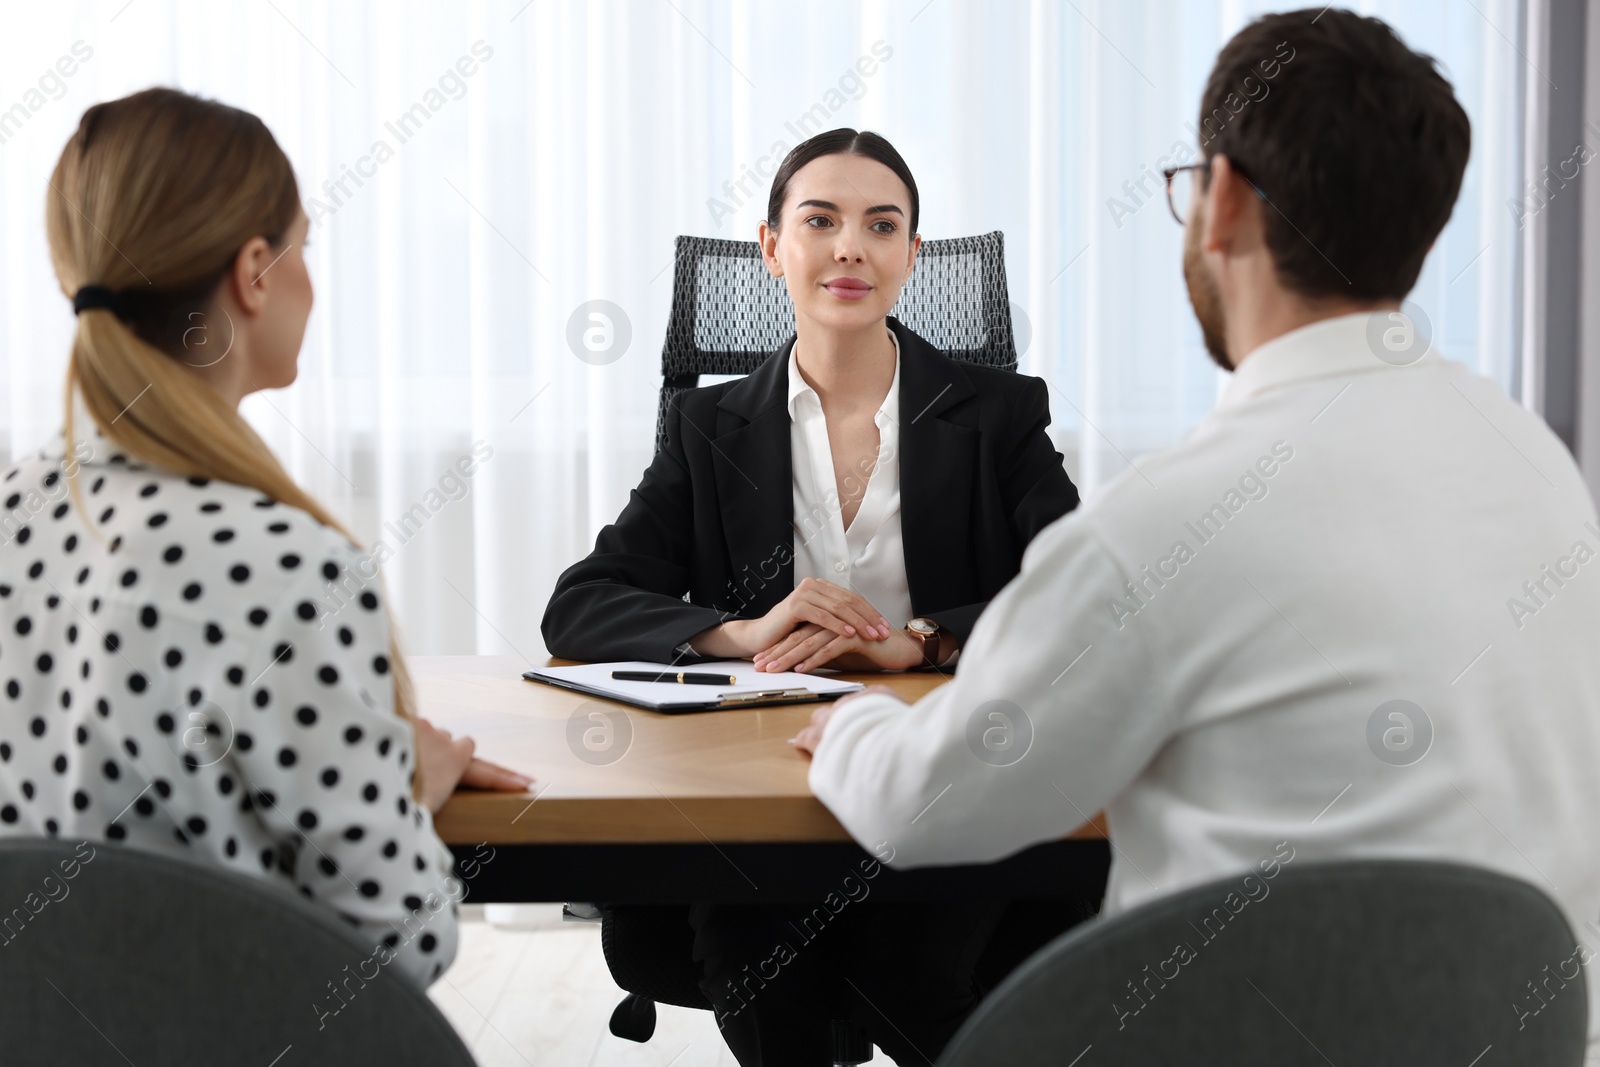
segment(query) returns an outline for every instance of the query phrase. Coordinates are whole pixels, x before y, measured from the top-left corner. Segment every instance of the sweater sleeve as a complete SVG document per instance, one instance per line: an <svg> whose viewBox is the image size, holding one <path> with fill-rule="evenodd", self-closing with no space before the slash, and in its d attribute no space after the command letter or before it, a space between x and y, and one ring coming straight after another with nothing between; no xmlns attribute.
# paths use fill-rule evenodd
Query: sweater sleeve
<svg viewBox="0 0 1600 1067"><path fill-rule="evenodd" d="M374 947L373 965L390 965L424 985L438 977L453 959L457 942L457 905L465 891L452 873L453 857L434 832L430 813L411 799L415 761L413 728L396 715L389 651L389 625L378 585L359 576L356 549L342 543L306 560L263 623L245 671L252 711L234 735L234 759L243 778L247 802L278 843L277 864L305 897L334 910Z"/></svg>
<svg viewBox="0 0 1600 1067"><path fill-rule="evenodd" d="M1024 555L1021 573L998 594L975 628L956 676L911 707L884 695L869 694L849 699L832 715L809 771L809 786L856 839L899 866L994 861L1031 845L1064 836L1098 812L1133 781L1177 728L1176 715L1162 693L1149 628L1121 621L1108 605L1117 598L1124 577L1083 515L1074 515L1044 531Z"/></svg>

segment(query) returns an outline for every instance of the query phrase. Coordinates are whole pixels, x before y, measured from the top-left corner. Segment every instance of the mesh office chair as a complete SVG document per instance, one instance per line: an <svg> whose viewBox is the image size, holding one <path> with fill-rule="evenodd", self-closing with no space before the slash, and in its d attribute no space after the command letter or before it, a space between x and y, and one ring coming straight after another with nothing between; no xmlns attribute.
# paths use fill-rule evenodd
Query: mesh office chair
<svg viewBox="0 0 1600 1067"><path fill-rule="evenodd" d="M784 281L769 276L755 242L680 236L676 241L673 298L661 361L663 380L658 407L656 449L665 445L665 415L677 395L698 385L700 374L749 374L795 333L793 307ZM971 237L924 241L913 272L891 314L949 357L1014 371L1018 362L1011 322L1001 231ZM629 994L612 1015L611 1031L618 1036L645 1042L654 1032L656 1002L710 1010L698 986L687 906L602 905L602 945L615 982ZM853 1066L871 1059L871 1045L857 1028L835 1022L835 1063Z"/></svg>
<svg viewBox="0 0 1600 1067"><path fill-rule="evenodd" d="M1082 1060L1084 1067L1128 1067L1181 1063L1189 1067L1304 1067L1499 1063L1530 1067L1580 1067L1587 1047L1587 992L1572 930L1554 903L1535 885L1479 868L1432 862L1350 861L1291 864L1247 891L1242 874L1185 891L1068 933L1034 956L987 998L945 1049L940 1067L1059 1067Z"/></svg>
<svg viewBox="0 0 1600 1067"><path fill-rule="evenodd" d="M175 1067L244 1064L366 1064L472 1067L473 1058L418 984L371 961L374 951L331 913L273 885L224 870L104 843L84 847L54 840L0 840L0 908L0 1052L6 1063L122 1067L130 1063Z"/></svg>
<svg viewBox="0 0 1600 1067"><path fill-rule="evenodd" d="M793 307L784 281L769 276L756 242L679 236L676 243L673 296L661 362L663 381L658 407L656 450L664 445L664 417L670 403L680 392L697 386L700 374L750 374L795 332ZM891 314L948 357L1015 371L1018 359L1013 336L1004 263L1003 233L996 231L978 236L924 241L916 265Z"/></svg>

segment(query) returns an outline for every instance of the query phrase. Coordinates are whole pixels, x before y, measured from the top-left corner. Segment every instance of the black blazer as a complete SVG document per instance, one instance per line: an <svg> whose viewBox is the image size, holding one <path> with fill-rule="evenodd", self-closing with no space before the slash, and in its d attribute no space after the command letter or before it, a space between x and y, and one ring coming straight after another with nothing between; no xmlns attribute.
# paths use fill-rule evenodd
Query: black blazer
<svg viewBox="0 0 1600 1067"><path fill-rule="evenodd" d="M793 338L744 379L683 392L666 415L666 439L616 522L600 531L593 553L561 574L542 620L542 634L552 655L581 660L684 661L675 651L681 643L730 618L760 618L793 590L793 501L787 367ZM1019 570L1023 551L1037 532L1078 505L1078 496L1045 430L1050 421L1046 383L1037 378L949 359L891 316L886 320L900 342L900 485L906 573L912 608L965 640L986 604Z"/></svg>

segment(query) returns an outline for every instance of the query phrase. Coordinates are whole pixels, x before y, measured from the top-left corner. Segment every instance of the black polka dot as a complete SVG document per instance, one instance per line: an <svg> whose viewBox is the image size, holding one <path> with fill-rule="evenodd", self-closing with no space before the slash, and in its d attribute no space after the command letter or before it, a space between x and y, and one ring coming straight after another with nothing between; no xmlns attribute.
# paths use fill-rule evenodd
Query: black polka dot
<svg viewBox="0 0 1600 1067"><path fill-rule="evenodd" d="M342 645L348 646L353 643L354 637L353 632L346 627L340 627L338 633L338 637Z"/></svg>
<svg viewBox="0 0 1600 1067"><path fill-rule="evenodd" d="M302 831L309 832L315 830L319 821L315 812L310 809L303 809L298 813L297 820L297 824Z"/></svg>
<svg viewBox="0 0 1600 1067"><path fill-rule="evenodd" d="M163 551L163 559L169 564L177 562L182 559L184 549L178 545L172 545Z"/></svg>
<svg viewBox="0 0 1600 1067"><path fill-rule="evenodd" d="M339 777L339 773L337 769L332 767L328 767L323 770L320 777L321 782L325 787L332 788L338 783Z"/></svg>
<svg viewBox="0 0 1600 1067"><path fill-rule="evenodd" d="M301 562L301 558L298 554L292 553L287 553L280 557L279 562L282 568L291 570L297 568Z"/></svg>
<svg viewBox="0 0 1600 1067"><path fill-rule="evenodd" d="M363 827L356 825L352 825L343 832L344 839L351 842L358 842L364 838L365 832Z"/></svg>
<svg viewBox="0 0 1600 1067"><path fill-rule="evenodd" d="M324 665L318 669L318 676L321 682L327 685L333 685L337 683L339 679L339 675L337 669L331 665Z"/></svg>
<svg viewBox="0 0 1600 1067"><path fill-rule="evenodd" d="M361 882L359 888L360 893L365 897L372 898L378 896L381 892L381 886L376 880L368 879Z"/></svg>
<svg viewBox="0 0 1600 1067"><path fill-rule="evenodd" d="M204 513L215 513L221 510L222 506L221 503L214 501L209 501L200 505L200 511Z"/></svg>
<svg viewBox="0 0 1600 1067"><path fill-rule="evenodd" d="M362 607L367 610L375 610L379 604L378 599L374 593L370 591L364 591L359 598Z"/></svg>
<svg viewBox="0 0 1600 1067"><path fill-rule="evenodd" d="M331 561L326 561L322 567L322 572L325 578L330 582L338 580L340 572L336 564Z"/></svg>
<svg viewBox="0 0 1600 1067"><path fill-rule="evenodd" d="M431 953L437 948L437 939L433 933L425 933L419 940L419 947L423 953Z"/></svg>
<svg viewBox="0 0 1600 1067"><path fill-rule="evenodd" d="M41 673L49 673L53 666L53 657L48 653L41 653L36 659L35 664L37 670Z"/></svg>
<svg viewBox="0 0 1600 1067"><path fill-rule="evenodd" d="M376 802L379 796L379 790L376 783L369 782L362 788L362 798L369 803Z"/></svg>
<svg viewBox="0 0 1600 1067"><path fill-rule="evenodd" d="M145 605L140 612L140 624L146 628L153 628L158 624L159 618L159 611L152 605Z"/></svg>
<svg viewBox="0 0 1600 1067"><path fill-rule="evenodd" d="M172 714L163 712L156 717L156 723L157 727L162 733L169 734L173 731L175 724Z"/></svg>
<svg viewBox="0 0 1600 1067"><path fill-rule="evenodd" d="M248 580L250 576L250 568L243 563L233 565L229 572L230 578L237 583L242 583Z"/></svg>
<svg viewBox="0 0 1600 1067"><path fill-rule="evenodd" d="M32 629L31 617L24 615L19 617L14 625L15 632L21 636L26 636Z"/></svg>
<svg viewBox="0 0 1600 1067"><path fill-rule="evenodd" d="M168 520L168 515L164 512L156 512L149 516L147 520L147 525L152 528L158 528L164 525Z"/></svg>
<svg viewBox="0 0 1600 1067"><path fill-rule="evenodd" d="M154 813L155 809L154 802L147 796L142 795L134 802L134 809L141 817L149 817Z"/></svg>
<svg viewBox="0 0 1600 1067"><path fill-rule="evenodd" d="M256 607L251 610L248 615L248 619L251 624L259 627L267 621L269 614L264 608Z"/></svg>
<svg viewBox="0 0 1600 1067"><path fill-rule="evenodd" d="M227 528L223 528L216 531L213 535L213 541L217 543L226 543L232 541L235 536L235 532L231 529Z"/></svg>
<svg viewBox="0 0 1600 1067"><path fill-rule="evenodd" d="M106 760L103 764L102 771L105 778L110 781L117 781L120 777L120 768L116 762L111 760Z"/></svg>
<svg viewBox="0 0 1600 1067"><path fill-rule="evenodd" d="M381 676L387 673L389 669L389 662L387 656L379 655L373 658L372 664L374 672Z"/></svg>
<svg viewBox="0 0 1600 1067"><path fill-rule="evenodd" d="M316 605L309 601L302 601L297 607L296 611L299 617L303 620L309 621L317 618L318 612Z"/></svg>
<svg viewBox="0 0 1600 1067"><path fill-rule="evenodd" d="M124 839L127 833L126 829L123 826L113 823L108 825L105 831L105 835L108 840L118 841Z"/></svg>
<svg viewBox="0 0 1600 1067"><path fill-rule="evenodd" d="M148 681L142 673L136 671L129 675L127 683L130 690L135 693L140 693L144 692L148 685Z"/></svg>
<svg viewBox="0 0 1600 1067"><path fill-rule="evenodd" d="M123 573L120 578L120 584L124 587L132 587L138 580L137 569L130 568Z"/></svg>
<svg viewBox="0 0 1600 1067"><path fill-rule="evenodd" d="M196 837L204 835L207 829L207 821L202 817L197 815L189 817L186 821L185 826L189 833Z"/></svg>
<svg viewBox="0 0 1600 1067"><path fill-rule="evenodd" d="M303 705L296 709L295 716L297 721L302 725L307 727L312 726L317 722L318 716L316 709L308 705Z"/></svg>
<svg viewBox="0 0 1600 1067"><path fill-rule="evenodd" d="M42 737L46 731L46 723L43 717L34 717L30 723L30 730L34 737Z"/></svg>
<svg viewBox="0 0 1600 1067"><path fill-rule="evenodd" d="M75 810L82 811L86 810L90 804L90 798L88 794L82 790L76 790L73 795L73 805Z"/></svg>
<svg viewBox="0 0 1600 1067"><path fill-rule="evenodd" d="M354 745L360 742L364 735L364 731L358 726L350 726L345 730L344 739L347 744Z"/></svg>
<svg viewBox="0 0 1600 1067"><path fill-rule="evenodd" d="M297 754L293 748L286 746L279 750L277 757L277 761L281 767L287 768L293 766L298 760Z"/></svg>
<svg viewBox="0 0 1600 1067"><path fill-rule="evenodd" d="M18 821L19 817L19 813L16 807L11 804L5 804L0 810L0 821L10 824Z"/></svg>
<svg viewBox="0 0 1600 1067"><path fill-rule="evenodd" d="M181 665L183 658L183 654L181 650L173 646L166 651L163 658L167 667L174 669Z"/></svg>
<svg viewBox="0 0 1600 1067"><path fill-rule="evenodd" d="M6 687L7 696L13 700L19 697L21 690L20 684L15 678L8 680Z"/></svg>
<svg viewBox="0 0 1600 1067"><path fill-rule="evenodd" d="M204 632L206 641L210 644L216 644L221 642L224 638L224 633L218 625L214 623L208 623L205 628Z"/></svg>

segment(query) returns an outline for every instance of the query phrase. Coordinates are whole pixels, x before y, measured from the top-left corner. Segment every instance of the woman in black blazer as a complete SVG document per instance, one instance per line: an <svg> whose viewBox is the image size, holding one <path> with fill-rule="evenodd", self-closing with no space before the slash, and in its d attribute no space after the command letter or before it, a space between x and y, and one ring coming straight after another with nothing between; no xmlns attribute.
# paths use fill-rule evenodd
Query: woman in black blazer
<svg viewBox="0 0 1600 1067"><path fill-rule="evenodd" d="M594 551L560 576L541 625L549 651L567 659L678 662L747 657L764 670L900 670L949 663L988 602L1019 571L1022 554L1037 532L1075 507L1079 498L1045 430L1050 420L1046 385L1037 378L951 360L889 315L919 250L917 188L901 156L881 136L844 129L819 135L793 149L777 173L760 237L768 270L785 279L795 306L797 335L743 380L684 392L666 416L665 441L618 519L599 534ZM936 1056L980 997L971 969L999 912L997 904L851 906L816 945L806 944L755 994L741 970L771 958L776 941L793 940L790 908L695 905L696 954L726 1039L742 1064L828 1063L828 1018L852 1011L902 1067ZM830 991L849 985L864 1003L842 1007Z"/></svg>

